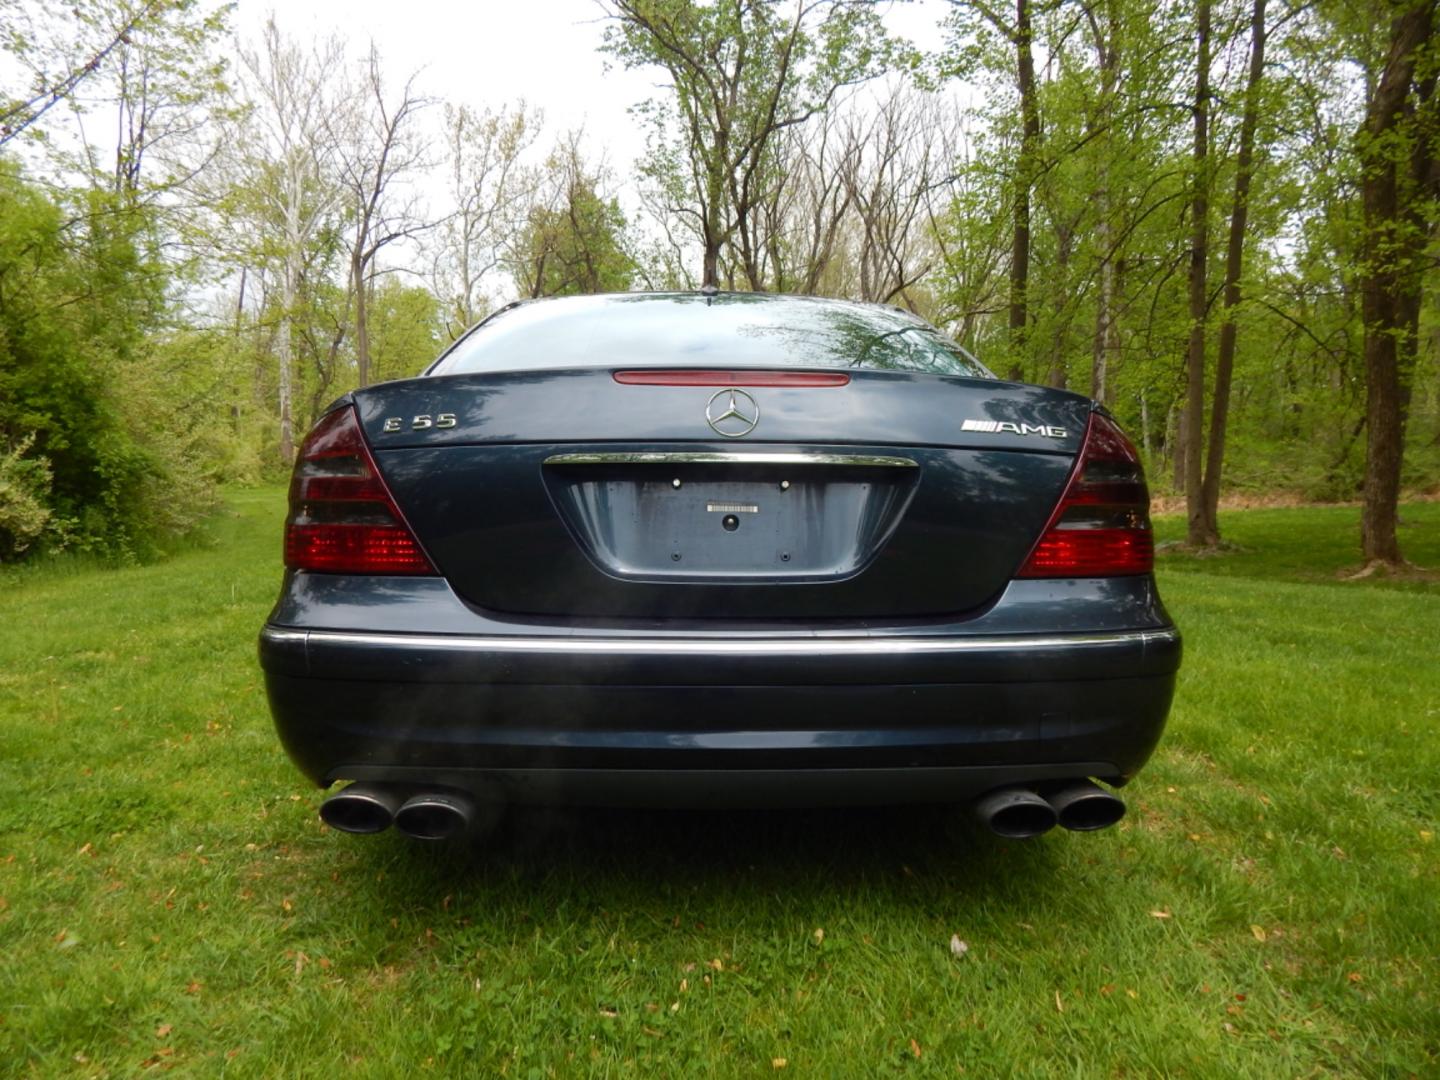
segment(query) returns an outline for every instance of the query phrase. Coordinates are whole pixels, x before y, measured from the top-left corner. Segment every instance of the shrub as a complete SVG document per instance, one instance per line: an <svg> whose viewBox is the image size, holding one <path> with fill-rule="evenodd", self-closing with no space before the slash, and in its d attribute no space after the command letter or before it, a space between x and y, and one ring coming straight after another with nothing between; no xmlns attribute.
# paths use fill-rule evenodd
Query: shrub
<svg viewBox="0 0 1440 1080"><path fill-rule="evenodd" d="M165 400L168 381L155 362L151 343L165 314L168 277L161 262L149 253L147 210L92 193L76 196L63 205L25 182L14 164L0 160L0 447L7 447L5 494L0 499L5 543L0 558L12 559L37 546L72 547L110 558L129 559L151 555L165 536L190 529L211 505L210 495L170 421L175 411Z"/></svg>
<svg viewBox="0 0 1440 1080"><path fill-rule="evenodd" d="M51 482L49 463L44 458L28 458L24 456L33 444L33 436L28 436L0 454L0 561L14 559L24 552L46 531L52 516L47 504Z"/></svg>

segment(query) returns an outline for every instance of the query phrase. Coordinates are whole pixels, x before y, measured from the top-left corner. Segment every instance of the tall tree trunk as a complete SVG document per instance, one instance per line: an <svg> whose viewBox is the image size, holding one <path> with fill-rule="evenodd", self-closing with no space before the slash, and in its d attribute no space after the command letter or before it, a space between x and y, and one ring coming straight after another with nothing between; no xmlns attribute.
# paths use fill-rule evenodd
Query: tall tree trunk
<svg viewBox="0 0 1440 1080"><path fill-rule="evenodd" d="M357 381L358 387L368 386L371 380L368 326L368 300L366 291L365 268L363 258L357 256L352 259L352 287L355 298L355 312Z"/></svg>
<svg viewBox="0 0 1440 1080"><path fill-rule="evenodd" d="M712 240L711 235L705 236L702 269L702 286L710 286L719 287L719 277L718 268L720 249L720 243L716 240Z"/></svg>
<svg viewBox="0 0 1440 1080"><path fill-rule="evenodd" d="M1189 311L1191 322L1187 363L1187 391L1185 417L1185 485L1189 544L1204 544L1201 490L1205 372L1209 195L1208 143L1210 43L1210 0L1199 0L1196 6L1197 58L1194 106L1193 192L1191 206L1191 251L1189 281Z"/></svg>
<svg viewBox="0 0 1440 1080"><path fill-rule="evenodd" d="M1172 406L1169 419L1173 423L1167 423L1167 429L1173 429L1173 437L1170 443L1172 478L1173 487L1178 492L1184 492L1186 450L1185 411L1183 407L1178 409Z"/></svg>
<svg viewBox="0 0 1440 1080"><path fill-rule="evenodd" d="M243 326L244 309L248 275L248 266L242 266L235 312L233 334L235 346L238 349ZM230 411L232 422L232 429L238 433L243 410L240 401L232 400Z"/></svg>
<svg viewBox="0 0 1440 1080"><path fill-rule="evenodd" d="M1103 404L1106 400L1110 360L1118 350L1118 323L1116 317L1116 276L1114 252L1110 166L1113 149L1113 129L1119 60L1117 14L1113 3L1106 5L1105 25L1095 22L1096 49L1101 78L1100 107L1096 122L1106 130L1100 148L1101 158L1096 192L1097 214L1096 239L1100 254L1099 281L1095 332L1092 350L1091 397Z"/></svg>
<svg viewBox="0 0 1440 1080"><path fill-rule="evenodd" d="M1265 25L1266 0L1253 0L1250 59L1237 159L1235 189L1227 246L1224 292L1224 320L1220 330L1205 471L1202 486L1200 534L1202 542L1212 546L1219 543L1218 504L1237 335L1236 310L1241 300L1241 277L1243 265L1244 241L1253 168L1253 151L1258 118L1259 92L1264 73Z"/></svg>
<svg viewBox="0 0 1440 1080"><path fill-rule="evenodd" d="M1017 88L1019 92L1022 120L1022 137L1016 165L1014 214L1010 277L1009 323L1011 354L1011 378L1022 378L1028 323L1027 295L1030 252L1030 192L1033 179L1033 157L1039 137L1040 127L1033 55L1030 0L1016 0L1016 22L1014 43L1017 55Z"/></svg>
<svg viewBox="0 0 1440 1080"><path fill-rule="evenodd" d="M713 153L704 158L704 195L701 205L703 213L701 224L703 252L702 273L702 286L720 287L719 270L721 251L728 238L722 224L722 210L726 177L724 163L729 161L729 130L723 126L716 132L716 144Z"/></svg>
<svg viewBox="0 0 1440 1080"><path fill-rule="evenodd" d="M1408 227L1409 202L1420 197L1414 181L1429 182L1427 139L1415 137L1416 108L1411 100L1417 56L1432 40L1436 4L1432 1L1412 5L1392 20L1388 53L1356 141L1362 164L1361 198L1364 218L1361 299L1367 391L1367 446L1361 528L1362 552L1367 564L1401 565L1402 560L1396 529L1403 446L1404 410L1403 361L1415 346L1412 312L1418 312L1419 271L1414 264L1424 247L1425 233ZM1421 109L1434 108L1426 92Z"/></svg>
<svg viewBox="0 0 1440 1080"><path fill-rule="evenodd" d="M1110 357L1117 333L1114 309L1114 265L1108 254L1112 241L1112 232L1109 217L1111 210L1108 186L1108 166L1102 164L1100 186L1097 196L1099 211L1096 234L1097 241L1103 253L1099 276L1099 295L1097 299L1096 323L1092 348L1092 365L1089 396L1103 404L1106 400Z"/></svg>
<svg viewBox="0 0 1440 1080"><path fill-rule="evenodd" d="M1151 440L1150 419L1148 405L1148 395L1146 390L1142 389L1140 396L1141 414L1141 449L1144 459L1148 461L1151 455Z"/></svg>
<svg viewBox="0 0 1440 1080"><path fill-rule="evenodd" d="M1059 309L1067 299L1066 290L1069 285L1069 269L1074 247L1074 230L1066 223L1057 223L1055 230L1055 260L1053 280L1055 284L1055 293L1050 301ZM1066 328L1060 324L1054 332L1050 348L1051 355L1045 384L1058 389L1066 389L1068 384Z"/></svg>
<svg viewBox="0 0 1440 1080"><path fill-rule="evenodd" d="M282 286L282 325L277 344L279 426L279 452L282 463L288 468L293 464L295 452L292 413L292 372L295 337L295 311L300 273L299 185L298 181L287 194L286 216L287 220L286 245Z"/></svg>

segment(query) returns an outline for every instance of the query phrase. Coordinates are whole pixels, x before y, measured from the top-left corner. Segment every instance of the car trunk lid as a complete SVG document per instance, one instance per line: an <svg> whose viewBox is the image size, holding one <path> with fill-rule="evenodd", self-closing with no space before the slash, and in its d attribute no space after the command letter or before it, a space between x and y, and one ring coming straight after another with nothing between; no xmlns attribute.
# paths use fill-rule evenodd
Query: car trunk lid
<svg viewBox="0 0 1440 1080"><path fill-rule="evenodd" d="M747 373L726 371L725 386L623 382L610 369L451 376L386 384L356 392L354 399L380 469L431 559L461 597L480 607L521 614L598 618L877 619L953 614L981 608L1002 589L1030 550L1059 498L1084 433L1090 404L1078 395L976 378L855 371L840 385L746 385Z"/></svg>

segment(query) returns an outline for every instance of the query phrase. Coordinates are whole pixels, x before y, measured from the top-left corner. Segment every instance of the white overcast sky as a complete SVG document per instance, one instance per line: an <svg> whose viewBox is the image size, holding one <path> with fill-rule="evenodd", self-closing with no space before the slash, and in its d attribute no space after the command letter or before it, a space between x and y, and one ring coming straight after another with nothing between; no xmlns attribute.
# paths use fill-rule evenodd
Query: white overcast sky
<svg viewBox="0 0 1440 1080"><path fill-rule="evenodd" d="M545 111L545 142L568 130L583 126L592 158L601 155L622 178L644 149L644 134L626 109L653 94L661 73L605 69L606 57L598 51L603 32L603 12L595 0L476 0L470 4L407 0L240 0L233 23L241 37L253 37L272 11L283 32L300 39L337 32L350 41L357 55L372 38L381 50L388 78L398 80L416 69L423 72L417 83L425 93L477 107L496 106L522 98ZM884 18L893 33L910 39L929 52L939 47L942 37L938 24L949 5L942 0L910 0L890 4Z"/></svg>

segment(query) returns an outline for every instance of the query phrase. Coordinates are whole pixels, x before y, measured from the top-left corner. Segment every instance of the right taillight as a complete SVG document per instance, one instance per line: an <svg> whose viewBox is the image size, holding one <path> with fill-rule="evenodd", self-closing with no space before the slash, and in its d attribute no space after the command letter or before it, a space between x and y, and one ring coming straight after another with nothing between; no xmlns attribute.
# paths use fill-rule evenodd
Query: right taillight
<svg viewBox="0 0 1440 1080"><path fill-rule="evenodd" d="M435 575L435 569L417 541L382 478L365 441L353 406L345 406L325 416L303 441L290 486L290 510L285 529L285 565L291 569L344 574Z"/></svg>
<svg viewBox="0 0 1440 1080"><path fill-rule="evenodd" d="M1018 573L1018 578L1076 578L1146 574L1153 570L1153 538L1149 517L1149 497L1140 460L1135 448L1112 419L1096 411L1091 416L1077 464L1063 494L1042 535Z"/></svg>

